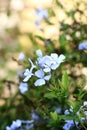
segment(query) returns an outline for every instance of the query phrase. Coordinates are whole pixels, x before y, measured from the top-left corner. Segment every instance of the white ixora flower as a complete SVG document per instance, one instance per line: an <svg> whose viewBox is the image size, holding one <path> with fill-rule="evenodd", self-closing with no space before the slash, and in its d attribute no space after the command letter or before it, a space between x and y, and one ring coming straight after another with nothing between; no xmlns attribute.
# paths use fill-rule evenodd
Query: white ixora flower
<svg viewBox="0 0 87 130"><path fill-rule="evenodd" d="M28 84L26 83L21 82L19 88L19 89L22 94L28 91Z"/></svg>
<svg viewBox="0 0 87 130"><path fill-rule="evenodd" d="M45 81L47 81L51 78L51 74L50 74L46 76L45 76L43 71L40 69L41 70L37 70L35 73L35 76L39 78L39 80L38 78L34 84L36 86L40 86L45 84Z"/></svg>

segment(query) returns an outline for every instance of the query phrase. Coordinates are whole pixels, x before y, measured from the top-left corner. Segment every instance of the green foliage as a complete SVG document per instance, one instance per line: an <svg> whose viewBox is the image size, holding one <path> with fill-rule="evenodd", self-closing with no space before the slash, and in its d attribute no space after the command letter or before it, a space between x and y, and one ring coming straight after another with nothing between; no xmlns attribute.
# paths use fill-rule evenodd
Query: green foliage
<svg viewBox="0 0 87 130"><path fill-rule="evenodd" d="M81 128L81 130L87 130L87 106L82 104L87 100L87 72L87 50L78 50L78 46L80 42L87 41L87 17L85 12L87 12L87 5L84 0L76 2L75 3L71 0L71 2L75 4L75 8L74 6L72 10L70 5L64 3L64 1L57 0L53 0L51 5L48 9L49 14L48 18L41 19L40 22L41 29L37 27L39 33L37 34L33 32L26 33L29 39L33 46L33 50L40 48L44 51L43 54L57 53L58 55L63 54L67 57L65 61L56 71L51 73L52 77L49 82L48 80L46 85L38 87L34 86L35 77L33 80L32 78L27 82L28 84L29 91L23 94L19 93L19 84L23 81L24 77L23 73L25 68L30 68L31 64L26 60L30 57L34 62L38 56L33 56L33 52L30 56L30 52L28 52L28 57L27 57L22 61L18 61L16 56L19 51L23 51L23 49L19 43L17 38L19 34L25 35L25 32L23 33L20 32L20 29L17 27L13 29L8 28L10 24L8 26L1 35L6 34L0 38L0 77L2 77L0 81L0 130L5 130L6 126L11 124L13 120L19 119L26 120L32 120L31 113L33 109L39 115L41 120L37 123L35 122L33 130L50 130L62 130L66 120L74 121L74 126L69 130L77 130ZM15 63L21 68L23 76L17 76L17 66L15 70L12 69ZM46 29L48 29L47 35L49 33L49 27L54 27L50 31L52 34L47 36L45 33ZM7 9L7 15L10 20L10 15L14 13ZM10 65L9 62L13 59L14 60ZM68 114L64 114L66 110L68 110ZM27 47L24 54L27 54ZM79 122L77 127L75 122ZM61 17L57 14L60 13ZM81 120L84 118L84 121ZM83 22L82 20L83 17ZM2 27L5 25L1 26ZM25 42L24 45L25 47Z"/></svg>

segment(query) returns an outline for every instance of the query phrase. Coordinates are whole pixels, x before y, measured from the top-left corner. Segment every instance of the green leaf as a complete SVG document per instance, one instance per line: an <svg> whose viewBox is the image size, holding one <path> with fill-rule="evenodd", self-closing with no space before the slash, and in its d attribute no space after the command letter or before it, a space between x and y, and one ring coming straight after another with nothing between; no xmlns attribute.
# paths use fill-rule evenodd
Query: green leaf
<svg viewBox="0 0 87 130"><path fill-rule="evenodd" d="M59 39L59 40L61 47L63 47L64 48L67 42L65 34L62 34Z"/></svg>
<svg viewBox="0 0 87 130"><path fill-rule="evenodd" d="M58 114L55 112L50 112L51 118L55 121L57 121L58 117Z"/></svg>
<svg viewBox="0 0 87 130"><path fill-rule="evenodd" d="M59 79L58 81L60 86L63 91L64 89L64 91L68 89L69 83L69 81L67 73L65 72L62 77L62 78L61 82Z"/></svg>
<svg viewBox="0 0 87 130"><path fill-rule="evenodd" d="M51 99L56 98L56 95L52 92L48 92L50 93L47 93L43 96L46 98Z"/></svg>
<svg viewBox="0 0 87 130"><path fill-rule="evenodd" d="M46 39L38 35L35 35L35 37L44 42L45 40Z"/></svg>
<svg viewBox="0 0 87 130"><path fill-rule="evenodd" d="M65 72L62 77L62 84L64 89L67 89L69 85L69 82L67 73Z"/></svg>

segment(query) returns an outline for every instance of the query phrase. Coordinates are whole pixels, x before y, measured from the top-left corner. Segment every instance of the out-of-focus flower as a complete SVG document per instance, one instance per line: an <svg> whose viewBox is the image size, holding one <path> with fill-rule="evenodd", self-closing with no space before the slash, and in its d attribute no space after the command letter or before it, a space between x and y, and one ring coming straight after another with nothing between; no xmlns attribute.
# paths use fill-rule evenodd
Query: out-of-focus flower
<svg viewBox="0 0 87 130"><path fill-rule="evenodd" d="M21 82L19 88L19 89L22 94L28 91L28 84L26 83Z"/></svg>
<svg viewBox="0 0 87 130"><path fill-rule="evenodd" d="M25 56L23 52L22 52L19 54L18 61L26 59L25 58Z"/></svg>
<svg viewBox="0 0 87 130"><path fill-rule="evenodd" d="M36 52L37 55L40 59L43 55L42 52L39 48Z"/></svg>
<svg viewBox="0 0 87 130"><path fill-rule="evenodd" d="M26 130L29 130L34 127L34 120L18 120L20 119L17 120L12 122L11 126L7 126L6 129L7 130L24 130L26 127ZM22 129L22 125L23 123L24 127Z"/></svg>
<svg viewBox="0 0 87 130"><path fill-rule="evenodd" d="M29 130L34 127L34 120L22 120L22 123L26 125L25 126L26 130Z"/></svg>
<svg viewBox="0 0 87 130"><path fill-rule="evenodd" d="M87 50L87 42L83 42L79 44L78 49L81 50Z"/></svg>
<svg viewBox="0 0 87 130"><path fill-rule="evenodd" d="M38 70L35 72L35 76L39 78L40 79L36 80L37 81L33 84L36 86L40 86L45 84L45 80L48 81L51 77L51 75L50 74L46 76L45 76L43 71L42 70Z"/></svg>
<svg viewBox="0 0 87 130"><path fill-rule="evenodd" d="M36 16L40 19L44 19L48 18L48 14L47 10L42 8L43 7L38 7L38 9L34 12Z"/></svg>
<svg viewBox="0 0 87 130"><path fill-rule="evenodd" d="M34 121L36 121L40 120L40 118L38 114L33 110L32 109L31 116Z"/></svg>
<svg viewBox="0 0 87 130"><path fill-rule="evenodd" d="M20 128L22 123L21 120L15 120L17 121L13 121L11 125L12 126L8 126L7 125L6 130L15 130L19 128L19 126Z"/></svg>
<svg viewBox="0 0 87 130"><path fill-rule="evenodd" d="M76 125L74 124L79 125L78 124L78 122L75 122L75 124L74 123L73 120L66 120L66 122L64 126L63 127L64 130L69 130L73 127Z"/></svg>
<svg viewBox="0 0 87 130"><path fill-rule="evenodd" d="M40 21L35 21L35 25L38 26L40 25Z"/></svg>
<svg viewBox="0 0 87 130"><path fill-rule="evenodd" d="M83 106L87 106L87 101L84 101Z"/></svg>

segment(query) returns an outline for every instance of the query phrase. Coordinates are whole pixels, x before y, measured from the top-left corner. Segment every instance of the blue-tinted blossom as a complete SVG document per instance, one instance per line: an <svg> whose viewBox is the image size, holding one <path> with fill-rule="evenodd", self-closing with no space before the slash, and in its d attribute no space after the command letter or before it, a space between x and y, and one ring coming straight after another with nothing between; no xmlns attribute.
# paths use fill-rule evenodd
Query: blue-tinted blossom
<svg viewBox="0 0 87 130"><path fill-rule="evenodd" d="M42 52L39 48L36 52L37 55L40 59L43 55Z"/></svg>
<svg viewBox="0 0 87 130"><path fill-rule="evenodd" d="M42 8L43 7L37 7L39 8L35 11L35 15L40 19L43 19L48 18L48 14L47 10Z"/></svg>
<svg viewBox="0 0 87 130"><path fill-rule="evenodd" d="M29 80L31 77L32 75L33 77L32 69L32 67L29 71L29 69L25 69L24 75L25 77L23 81L25 82Z"/></svg>
<svg viewBox="0 0 87 130"><path fill-rule="evenodd" d="M11 125L12 126L8 126L7 125L6 130L15 130L21 127L22 122L20 121L22 120L15 120L17 121L13 121Z"/></svg>
<svg viewBox="0 0 87 130"><path fill-rule="evenodd" d="M25 69L24 75L25 77L23 81L25 82L29 80L33 75L32 70L33 72L34 67L35 69L36 67L33 63L30 58L28 59L31 65L30 71L29 69Z"/></svg>
<svg viewBox="0 0 87 130"><path fill-rule="evenodd" d="M79 44L78 49L81 50L87 50L87 42L83 42Z"/></svg>
<svg viewBox="0 0 87 130"><path fill-rule="evenodd" d="M62 110L61 107L59 107L55 109L56 113L61 114Z"/></svg>
<svg viewBox="0 0 87 130"><path fill-rule="evenodd" d="M19 88L19 89L22 94L28 91L28 84L26 83L21 82Z"/></svg>
<svg viewBox="0 0 87 130"><path fill-rule="evenodd" d="M40 21L35 21L35 25L38 26L40 25Z"/></svg>
<svg viewBox="0 0 87 130"><path fill-rule="evenodd" d="M73 120L66 120L66 122L63 127L64 130L69 130L75 126L75 124L78 125L78 122L74 122L76 123L74 124Z"/></svg>
<svg viewBox="0 0 87 130"><path fill-rule="evenodd" d="M66 57L62 54L58 57L59 56L55 53L53 53L52 52L51 57L53 61L53 65L52 63L51 67L53 70L57 69L62 62L64 62L65 58Z"/></svg>
<svg viewBox="0 0 87 130"><path fill-rule="evenodd" d="M35 73L35 76L39 78L39 80L38 78L34 84L36 86L40 86L45 84L45 80L48 81L51 77L51 75L50 74L45 76L43 71L40 69L41 70L37 70Z"/></svg>
<svg viewBox="0 0 87 130"><path fill-rule="evenodd" d="M32 109L31 115L32 119L37 122L38 120L39 122L40 118L38 114L33 110Z"/></svg>
<svg viewBox="0 0 87 130"><path fill-rule="evenodd" d="M47 56L43 56L41 50L37 50L36 54L38 55L37 64L41 69L43 69L44 72L51 72L51 70L53 70L57 69L62 62L64 62L65 56L61 54L58 58L58 55L56 53L52 53L51 56L45 55Z"/></svg>
<svg viewBox="0 0 87 130"><path fill-rule="evenodd" d="M24 60L25 56L23 52L21 52L18 58L18 61L23 60Z"/></svg>
<svg viewBox="0 0 87 130"><path fill-rule="evenodd" d="M26 128L26 130L31 130L31 128L33 128L34 127L34 120L16 120L16 121L13 121L11 125L6 127L6 130L25 130L25 128ZM22 124L24 126L22 129ZM24 127L26 127L24 128Z"/></svg>
<svg viewBox="0 0 87 130"><path fill-rule="evenodd" d="M87 101L84 101L82 106L81 106L79 110L76 114L79 116L80 114L80 119L81 121L85 121L86 118L87 120L87 110L86 109L87 105Z"/></svg>
<svg viewBox="0 0 87 130"><path fill-rule="evenodd" d="M71 106L69 110L67 110L69 109L65 110L64 114L67 115L68 115L73 112L73 107Z"/></svg>
<svg viewBox="0 0 87 130"><path fill-rule="evenodd" d="M22 120L22 123L25 124L25 128L27 129L24 130L31 130L34 126L34 120Z"/></svg>

